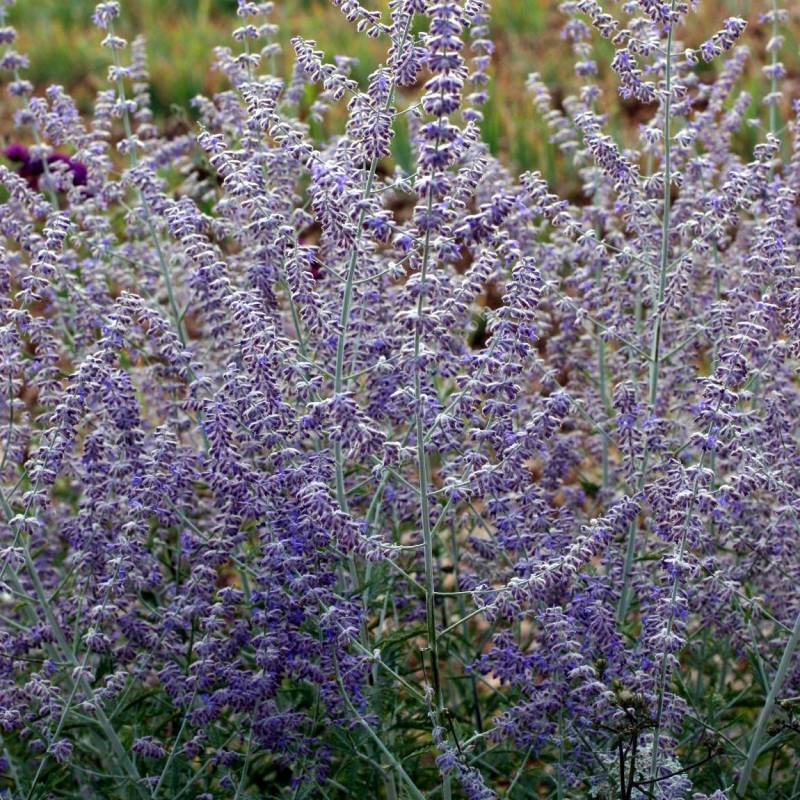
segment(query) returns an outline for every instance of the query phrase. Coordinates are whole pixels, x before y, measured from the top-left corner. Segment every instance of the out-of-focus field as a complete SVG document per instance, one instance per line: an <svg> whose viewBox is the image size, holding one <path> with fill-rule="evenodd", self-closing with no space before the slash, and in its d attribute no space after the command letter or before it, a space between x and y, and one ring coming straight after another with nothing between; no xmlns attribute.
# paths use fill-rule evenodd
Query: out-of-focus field
<svg viewBox="0 0 800 800"><path fill-rule="evenodd" d="M539 169L564 192L576 189L575 177L549 144L547 129L534 111L524 85L530 71L540 71L557 99L577 87L569 45L560 37L564 19L557 0L494 0L492 11L492 37L496 45L492 75L491 98L485 110L484 136L490 147L515 169ZM222 76L211 69L214 46L233 44L229 32L238 25L235 0L122 0L123 13L120 32L129 37L141 32L147 36L152 78L153 105L159 118L172 125L189 115L189 101L198 93L212 93L225 85ZM20 49L29 53L32 61L28 75L40 89L53 82L65 85L88 112L96 89L105 76L109 53L100 46L101 34L89 23L95 0L20 0L12 10L12 21L20 32ZM273 17L287 62L293 57L289 40L295 33L315 40L328 55L345 54L359 59L355 77L364 78L377 62L385 46L358 34L329 0L276 0ZM690 32L700 41L719 29L725 16L740 15L753 22L769 6L768 0L704 0ZM754 26L744 39L753 53L751 68L742 88L754 95L750 113L755 117L768 84L759 74L764 58L765 34ZM611 132L626 141L639 122L650 116L647 109L609 99ZM787 100L800 96L800 65L797 26L789 24L782 56L789 73ZM609 94L615 92L615 77L609 68L612 46L596 37L596 57L601 69L601 83ZM740 147L746 152L760 135L753 126L740 135ZM714 67L707 66L703 78L712 79ZM335 126L341 122L334 117L327 124ZM3 113L5 126L10 115Z"/></svg>

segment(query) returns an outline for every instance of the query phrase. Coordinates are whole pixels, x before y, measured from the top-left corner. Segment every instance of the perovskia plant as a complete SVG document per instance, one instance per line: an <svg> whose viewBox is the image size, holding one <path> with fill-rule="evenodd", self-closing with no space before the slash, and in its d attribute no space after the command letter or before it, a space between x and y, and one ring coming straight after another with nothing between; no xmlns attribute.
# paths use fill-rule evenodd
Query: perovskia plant
<svg viewBox="0 0 800 800"><path fill-rule="evenodd" d="M539 173L512 174L481 140L493 50L489 0L393 0L381 11L334 0L355 31L385 43L385 61L361 83L347 54L328 57L323 43L294 38L295 68L281 76L271 4L239 0L233 45L214 52L228 89L194 101L197 129L170 139L150 111L145 40L121 38L118 2L100 2L92 19L109 51L109 81L86 120L62 87L35 93L0 0L0 59L17 132L0 169L0 385L0 791L12 798L350 798L603 798L607 800L800 798L800 555L798 441L800 109L781 61L784 32L798 22L773 2L751 21L765 30L765 53L752 54L740 42L747 21L720 17L718 32L695 32L692 7L678 0L561 3L581 90L557 102L532 63L531 104L583 182L581 196L563 200ZM612 135L598 75L607 66L618 76L621 99L642 111L635 142ZM763 58L767 108L757 109L739 81L750 57ZM409 130L411 172L395 166L391 146L399 124ZM325 138L315 132L337 104L346 108L346 127ZM609 66L596 62L598 37L614 50ZM758 129L752 154L740 147L745 125Z"/></svg>

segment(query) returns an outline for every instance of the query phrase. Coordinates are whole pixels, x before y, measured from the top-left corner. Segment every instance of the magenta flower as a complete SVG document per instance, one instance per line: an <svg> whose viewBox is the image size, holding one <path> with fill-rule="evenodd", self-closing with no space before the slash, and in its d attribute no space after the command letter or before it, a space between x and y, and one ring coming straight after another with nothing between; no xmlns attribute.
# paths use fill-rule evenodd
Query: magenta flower
<svg viewBox="0 0 800 800"><path fill-rule="evenodd" d="M42 160L31 156L30 150L22 144L14 143L5 148L4 154L7 159L20 164L18 174L25 178L31 188L38 189L40 176L45 173L45 166ZM88 173L86 165L60 152L54 152L47 157L47 164L66 164L68 170L72 175L72 181L74 186L84 186L87 182Z"/></svg>

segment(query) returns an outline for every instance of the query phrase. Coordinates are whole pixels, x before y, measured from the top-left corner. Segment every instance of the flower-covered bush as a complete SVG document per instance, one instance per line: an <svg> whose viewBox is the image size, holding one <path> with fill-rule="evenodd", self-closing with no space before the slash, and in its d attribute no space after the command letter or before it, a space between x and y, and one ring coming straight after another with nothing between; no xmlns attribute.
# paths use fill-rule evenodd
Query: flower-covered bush
<svg viewBox="0 0 800 800"><path fill-rule="evenodd" d="M234 44L215 52L229 89L195 101L196 130L169 138L149 110L146 42L119 37L119 3L101 2L93 17L109 53L109 78L87 120L59 85L34 93L12 28L0 26L1 64L18 133L0 168L0 389L0 787L8 798L412 798L791 798L800 792L800 450L798 441L800 337L800 127L779 53L792 18L775 5L760 11L766 55L739 45L746 21L720 16L718 33L694 30L693 9L679 0L567 1L561 7L583 90L559 101L530 65L531 112L546 118L554 142L583 177L582 195L561 200L539 173L512 175L481 141L493 51L488 0L393 0L379 12L349 0L334 0L355 31L385 42L385 61L362 86L353 76L353 60L296 37L294 72L278 76L272 4L239 0ZM624 143L610 132L597 74L608 67L618 76L621 100L641 108L638 139ZM768 108L756 109L738 81L749 57L763 58ZM323 141L311 132L336 104L347 106L347 128ZM396 167L391 144L400 125L409 132L413 173ZM759 144L747 153L739 133L756 125ZM600 39L615 53L608 65L594 59Z"/></svg>

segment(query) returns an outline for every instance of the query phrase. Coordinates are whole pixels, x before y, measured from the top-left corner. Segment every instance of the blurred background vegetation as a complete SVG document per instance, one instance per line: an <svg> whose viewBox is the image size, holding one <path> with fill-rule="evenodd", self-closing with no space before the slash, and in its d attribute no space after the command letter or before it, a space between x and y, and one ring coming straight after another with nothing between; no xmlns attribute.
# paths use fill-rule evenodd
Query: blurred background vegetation
<svg viewBox="0 0 800 800"><path fill-rule="evenodd" d="M491 21L496 49L492 71L491 99L485 110L484 137L492 149L513 169L541 169L552 185L571 190L578 188L574 178L548 141L548 130L535 112L524 87L529 72L540 71L557 101L576 87L570 48L560 36L564 18L558 7L560 0L494 0ZM211 69L215 45L234 45L229 32L238 25L235 0L123 0L120 33L130 38L141 32L147 37L152 81L152 99L157 116L168 125L191 116L189 101L198 93L210 94L224 87L224 78ZM12 22L20 32L19 48L32 57L28 76L40 90L52 83L61 83L73 93L84 111L90 111L96 89L106 86L108 52L100 46L101 34L89 22L96 0L19 0L12 10ZM276 0L272 21L278 25L287 65L293 56L289 40L295 33L317 41L329 58L344 53L360 60L354 76L362 80L383 56L384 44L359 35L328 0ZM771 0L704 0L686 35L698 40L685 42L694 46L720 28L724 18L733 14L747 18L751 24L746 39L753 53L752 64L743 87L753 95L752 118L761 115L760 100L770 87L760 74L768 32L757 24L759 14L771 6ZM611 46L597 37L595 45L612 133L628 142L639 122L649 117L653 110L617 101L615 77L610 70ZM795 8L781 56L789 72L788 96L800 97L800 68L797 15ZM747 151L761 135L754 126L741 133L741 147ZM400 130L394 156L402 163L404 152L403 135ZM715 66L703 66L704 78L712 79ZM781 5L791 10L798 0L782 0ZM334 115L327 125L338 126L342 120ZM384 0L374 0L366 6L385 5ZM3 113L5 127L11 116ZM329 131L316 130L321 137Z"/></svg>

